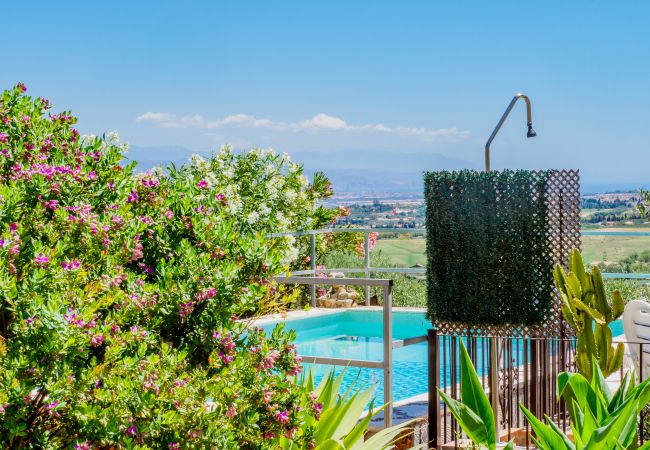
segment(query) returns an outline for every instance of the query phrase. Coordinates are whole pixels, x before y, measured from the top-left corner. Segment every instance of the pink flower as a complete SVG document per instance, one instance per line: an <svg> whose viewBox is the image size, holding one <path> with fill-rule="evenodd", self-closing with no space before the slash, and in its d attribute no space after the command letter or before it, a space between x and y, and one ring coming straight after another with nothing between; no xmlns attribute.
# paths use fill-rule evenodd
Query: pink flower
<svg viewBox="0 0 650 450"><path fill-rule="evenodd" d="M228 408L226 412L226 417L231 418L235 416L237 413L236 406L233 402Z"/></svg>
<svg viewBox="0 0 650 450"><path fill-rule="evenodd" d="M49 258L46 256L42 254L41 254L35 258L34 261L37 264L43 266L47 266L49 263Z"/></svg>
<svg viewBox="0 0 650 450"><path fill-rule="evenodd" d="M88 441L86 441L82 443L78 443L74 445L74 450L91 450L92 448Z"/></svg>
<svg viewBox="0 0 650 450"><path fill-rule="evenodd" d="M284 425L288 423L290 419L289 420L289 415L287 411L285 411L279 412L279 411L275 413L275 417L277 421Z"/></svg>
<svg viewBox="0 0 650 450"><path fill-rule="evenodd" d="M0 132L0 142L5 143L7 142L8 138L8 134L3 132Z"/></svg>
<svg viewBox="0 0 650 450"><path fill-rule="evenodd" d="M180 317L184 318L190 315L193 310L194 305L192 301L190 301L186 303L180 303L178 307Z"/></svg>
<svg viewBox="0 0 650 450"><path fill-rule="evenodd" d="M96 335L91 335L90 341L92 346L95 347L97 347L103 344L104 340L104 338L103 334L100 334Z"/></svg>
<svg viewBox="0 0 650 450"><path fill-rule="evenodd" d="M137 428L135 424L126 429L126 434L133 436L135 436L137 433Z"/></svg>
<svg viewBox="0 0 650 450"><path fill-rule="evenodd" d="M54 400L53 402L45 405L47 410L54 410L57 406L59 402L58 400Z"/></svg>
<svg viewBox="0 0 650 450"><path fill-rule="evenodd" d="M19 82L16 87L20 89L22 92L26 92L27 89L24 83L20 82Z"/></svg>
<svg viewBox="0 0 650 450"><path fill-rule="evenodd" d="M77 269L80 267L80 263L78 260L74 260L70 262L69 263L64 261L61 264L62 268L66 270L70 270Z"/></svg>
<svg viewBox="0 0 650 450"><path fill-rule="evenodd" d="M206 189L208 186L207 181L205 180L200 180L197 184L198 187L202 189Z"/></svg>
<svg viewBox="0 0 650 450"><path fill-rule="evenodd" d="M138 196L136 191L134 190L132 190L127 199L127 203L134 203L138 201Z"/></svg>
<svg viewBox="0 0 650 450"><path fill-rule="evenodd" d="M225 195L222 193L215 195L215 199L219 201L221 201L220 202L222 206L226 206L227 202Z"/></svg>

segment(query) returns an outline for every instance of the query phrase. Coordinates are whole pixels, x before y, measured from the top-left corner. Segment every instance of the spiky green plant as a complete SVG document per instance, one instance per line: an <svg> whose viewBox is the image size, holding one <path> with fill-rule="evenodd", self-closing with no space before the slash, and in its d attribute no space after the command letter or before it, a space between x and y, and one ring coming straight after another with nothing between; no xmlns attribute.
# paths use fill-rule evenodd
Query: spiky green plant
<svg viewBox="0 0 650 450"><path fill-rule="evenodd" d="M462 340L460 344L460 370L461 378L460 383L461 401L455 400L439 387L439 394L460 426L467 436L478 449L496 450L498 441L495 416L492 408L468 353ZM503 450L509 450L514 448L514 443L510 440Z"/></svg>
<svg viewBox="0 0 650 450"><path fill-rule="evenodd" d="M621 294L618 290L613 291L611 301L607 299L601 273L598 267L592 267L589 271L585 270L583 261L579 251L575 249L571 252L570 265L570 270L567 274L561 265L556 265L554 272L555 283L561 297L562 304L561 308L565 319L573 329L577 337L577 351L576 360L578 369L588 380L592 380L593 372L591 361L592 357L596 359L601 370L606 377L620 369L623 361L624 347L622 343L612 346L612 334L609 324L619 318L623 312L624 304Z"/></svg>
<svg viewBox="0 0 650 450"><path fill-rule="evenodd" d="M371 387L351 385L345 394L340 394L341 385L345 373L345 369L337 377L332 369L325 375L318 386L314 386L313 372L309 371L302 379L302 384L308 393L303 398L303 407L302 426L296 430L295 438L304 435L313 435L312 446L313 450L393 450L398 437L408 430L413 421L409 421L379 431L365 440L370 422L387 406L374 407L375 388ZM296 450L301 447L292 439L285 437L280 437L277 443L277 447L284 450ZM409 450L425 450L426 445L420 445ZM318 414L313 413L315 405ZM363 415L366 409L368 414Z"/></svg>
<svg viewBox="0 0 650 450"><path fill-rule="evenodd" d="M564 372L558 375L558 394L566 403L569 414L572 439L546 415L546 423L536 417L521 404L520 407L535 434L533 440L536 447L543 450L650 450L650 440L639 448L638 443L638 418L640 413L650 400L650 379L636 385L634 373L628 371L616 392L611 392L596 360L592 359L593 378L590 382L580 374Z"/></svg>

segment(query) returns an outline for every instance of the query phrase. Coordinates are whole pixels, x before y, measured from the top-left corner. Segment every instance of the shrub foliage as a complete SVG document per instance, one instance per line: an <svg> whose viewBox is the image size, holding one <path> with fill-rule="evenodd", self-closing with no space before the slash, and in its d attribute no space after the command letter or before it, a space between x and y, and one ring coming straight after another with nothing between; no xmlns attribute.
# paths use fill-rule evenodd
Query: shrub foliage
<svg viewBox="0 0 650 450"><path fill-rule="evenodd" d="M331 194L327 179L318 173L310 184L300 166L275 153L258 150L238 155L226 148L209 159L194 157L189 165L137 174L123 159L125 150L115 135L81 137L74 127L76 120L69 112L52 113L47 99L27 97L22 83L0 96L0 445L5 448L273 448L281 436L293 436L305 413L302 389L294 380L301 367L290 336L278 329L271 335L247 326L245 319L286 300L271 280L272 275L301 260L300 244L289 238L265 239L267 232L323 226L336 218L338 211L319 206L319 200ZM300 437L308 445L308 432Z"/></svg>

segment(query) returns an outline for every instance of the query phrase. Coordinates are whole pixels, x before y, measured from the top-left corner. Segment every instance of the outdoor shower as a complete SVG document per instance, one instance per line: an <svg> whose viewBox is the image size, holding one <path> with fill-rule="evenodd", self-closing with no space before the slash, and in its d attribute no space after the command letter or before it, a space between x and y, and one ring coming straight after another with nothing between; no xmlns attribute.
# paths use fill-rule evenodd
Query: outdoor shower
<svg viewBox="0 0 650 450"><path fill-rule="evenodd" d="M527 119L527 138L531 138L536 136L536 133L532 127L532 113L530 99L522 93L517 93L510 103L496 126L485 145L485 170L490 172L490 145L516 103L522 97L526 103Z"/></svg>

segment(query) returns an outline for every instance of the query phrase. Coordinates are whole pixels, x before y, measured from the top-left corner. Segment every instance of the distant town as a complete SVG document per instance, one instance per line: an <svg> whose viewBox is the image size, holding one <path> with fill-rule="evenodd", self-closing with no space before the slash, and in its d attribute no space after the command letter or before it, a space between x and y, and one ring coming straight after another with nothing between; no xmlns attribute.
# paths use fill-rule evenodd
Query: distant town
<svg viewBox="0 0 650 450"><path fill-rule="evenodd" d="M372 228L424 228L425 209L422 193L386 192L382 193L374 192L349 192L338 194L327 202L349 208L349 215L342 218L337 222L338 227L348 225ZM638 192L615 192L611 193L590 194L584 195L581 200L581 220L585 228L604 227L639 226L644 227L648 226L637 210L637 205L640 198Z"/></svg>

